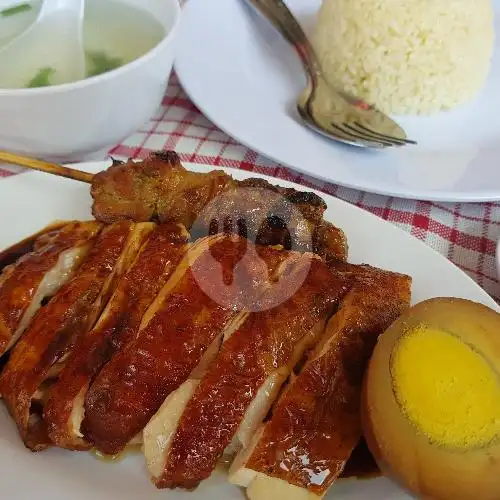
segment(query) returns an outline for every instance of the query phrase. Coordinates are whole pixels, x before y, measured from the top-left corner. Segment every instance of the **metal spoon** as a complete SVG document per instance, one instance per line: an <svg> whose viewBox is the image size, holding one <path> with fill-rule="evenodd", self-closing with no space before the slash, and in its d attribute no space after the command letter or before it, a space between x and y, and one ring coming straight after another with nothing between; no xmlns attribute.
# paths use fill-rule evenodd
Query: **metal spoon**
<svg viewBox="0 0 500 500"><path fill-rule="evenodd" d="M20 88L30 86L34 87L69 82L85 78L85 59L82 36L85 0L44 0L35 21L29 28L0 49L0 88Z"/></svg>
<svg viewBox="0 0 500 500"><path fill-rule="evenodd" d="M350 95L335 87L325 77L318 59L310 42L296 19L282 0L245 0L269 21L296 50L308 76L308 85L298 98L297 107L299 114L307 126L320 134L341 142L359 147L382 148L393 146L400 146L416 143L407 138L405 131L394 121L375 107L368 104L361 99Z"/></svg>

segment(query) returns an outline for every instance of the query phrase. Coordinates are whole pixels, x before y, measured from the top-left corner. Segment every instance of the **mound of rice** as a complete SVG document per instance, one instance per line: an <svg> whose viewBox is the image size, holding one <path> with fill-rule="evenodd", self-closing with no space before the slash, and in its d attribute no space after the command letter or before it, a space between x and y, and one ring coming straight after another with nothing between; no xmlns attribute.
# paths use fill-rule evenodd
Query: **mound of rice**
<svg viewBox="0 0 500 500"><path fill-rule="evenodd" d="M489 71L494 39L493 22L493 9L491 0L323 0L312 41L327 77L345 90L361 97L388 113L399 114L428 114L453 107L473 99L484 84Z"/></svg>

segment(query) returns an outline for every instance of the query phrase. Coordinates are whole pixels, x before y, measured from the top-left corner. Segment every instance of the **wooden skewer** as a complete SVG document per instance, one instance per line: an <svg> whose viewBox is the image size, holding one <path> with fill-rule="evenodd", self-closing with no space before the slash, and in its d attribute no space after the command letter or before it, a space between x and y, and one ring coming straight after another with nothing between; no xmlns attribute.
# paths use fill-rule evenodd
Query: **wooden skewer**
<svg viewBox="0 0 500 500"><path fill-rule="evenodd" d="M87 183L92 183L93 174L60 165L51 163L36 159L22 156L4 151L0 151L0 161L21 166L27 168L40 171L51 174Z"/></svg>

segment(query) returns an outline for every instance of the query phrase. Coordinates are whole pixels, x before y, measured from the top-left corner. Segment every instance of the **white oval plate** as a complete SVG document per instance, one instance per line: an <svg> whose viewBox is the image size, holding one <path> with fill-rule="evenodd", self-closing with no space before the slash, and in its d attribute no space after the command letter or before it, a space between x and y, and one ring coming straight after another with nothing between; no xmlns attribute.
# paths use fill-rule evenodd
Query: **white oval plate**
<svg viewBox="0 0 500 500"><path fill-rule="evenodd" d="M243 492L227 483L223 472L217 472L193 493L158 490L150 483L141 457L132 455L117 464L103 463L90 454L54 449L35 454L25 449L19 438L14 424L0 402L0 498L51 500L136 500L140 498L162 498L166 500L244 500ZM458 296L471 299L497 309L495 302L466 275L442 256L403 231L375 216L335 198L318 192L328 204L325 218L344 229L348 238L350 250L350 261L354 263L367 263L413 276L413 302L436 296ZM56 219L86 219L90 217L91 198L88 185L36 172L21 174L0 182L0 250L29 235ZM333 487L327 498L341 500L404 500L410 498L384 477L372 480L356 480L342 481ZM76 167L95 173L108 165L101 162L80 165ZM252 174L286 187L305 188L288 182ZM187 169L203 172L210 170L208 166L186 164ZM250 176L244 172L227 169L238 180Z"/></svg>
<svg viewBox="0 0 500 500"><path fill-rule="evenodd" d="M265 20L253 13L243 0L189 0L184 9L179 38L176 70L183 86L193 101L207 117L228 134L252 149L280 163L323 180L370 192L408 198L444 201L483 201L500 199L500 172L497 159L500 155L500 0L495 0L497 41L490 79L477 100L458 109L431 117L407 117L399 120L411 137L420 143L416 147L374 152L343 146L317 135L300 124L295 109L295 97L305 85L305 78L300 63L293 50ZM286 0L308 32L313 24L320 0Z"/></svg>

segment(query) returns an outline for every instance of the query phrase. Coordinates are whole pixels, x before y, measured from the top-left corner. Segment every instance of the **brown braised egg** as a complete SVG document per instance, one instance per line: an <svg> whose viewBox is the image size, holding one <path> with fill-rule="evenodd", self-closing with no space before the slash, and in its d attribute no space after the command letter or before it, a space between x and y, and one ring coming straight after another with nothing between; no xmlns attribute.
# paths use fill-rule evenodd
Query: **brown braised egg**
<svg viewBox="0 0 500 500"><path fill-rule="evenodd" d="M363 422L365 435L369 448L383 472L418 497L439 500L499 500L500 494L500 314L485 306L466 300L454 298L437 298L422 302L408 310L380 337L370 362L365 381L363 396Z"/></svg>

